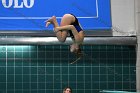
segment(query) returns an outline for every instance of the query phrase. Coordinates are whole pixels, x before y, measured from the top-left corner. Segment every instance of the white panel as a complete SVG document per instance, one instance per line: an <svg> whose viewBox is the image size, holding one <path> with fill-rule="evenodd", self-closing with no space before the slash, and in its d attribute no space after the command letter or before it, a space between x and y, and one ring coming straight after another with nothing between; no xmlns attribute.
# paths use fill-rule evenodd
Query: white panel
<svg viewBox="0 0 140 93"><path fill-rule="evenodd" d="M129 36L134 35L136 34L135 25L135 3L134 5L135 0L111 0L111 7L112 17L113 33L114 36Z"/></svg>
<svg viewBox="0 0 140 93"><path fill-rule="evenodd" d="M136 23L137 35L140 36L140 0L137 0L136 3Z"/></svg>

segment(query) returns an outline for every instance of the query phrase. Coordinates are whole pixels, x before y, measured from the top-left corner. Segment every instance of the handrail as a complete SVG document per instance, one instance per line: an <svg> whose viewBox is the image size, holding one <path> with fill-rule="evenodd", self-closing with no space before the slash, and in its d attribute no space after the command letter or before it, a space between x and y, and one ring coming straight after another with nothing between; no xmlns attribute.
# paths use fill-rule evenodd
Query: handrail
<svg viewBox="0 0 140 93"><path fill-rule="evenodd" d="M3 36L1 37L0 38L0 45L68 45L72 44L73 41L72 41L70 37L67 37L66 41L63 43L59 42L57 38L55 37L25 37L17 36L13 37ZM95 37L91 36L93 37L85 37L83 44L84 45L136 45L137 43L137 38L135 37Z"/></svg>

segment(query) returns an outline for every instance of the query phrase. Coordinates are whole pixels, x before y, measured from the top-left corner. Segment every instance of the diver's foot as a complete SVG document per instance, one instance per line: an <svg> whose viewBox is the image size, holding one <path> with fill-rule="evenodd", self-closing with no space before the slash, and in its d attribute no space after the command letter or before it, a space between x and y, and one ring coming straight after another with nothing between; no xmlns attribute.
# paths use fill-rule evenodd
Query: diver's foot
<svg viewBox="0 0 140 93"><path fill-rule="evenodd" d="M51 23L52 22L46 22L46 27L48 27Z"/></svg>
<svg viewBox="0 0 140 93"><path fill-rule="evenodd" d="M54 24L54 23L56 20L56 16L52 16L51 18L46 21L46 26L47 28L50 24Z"/></svg>

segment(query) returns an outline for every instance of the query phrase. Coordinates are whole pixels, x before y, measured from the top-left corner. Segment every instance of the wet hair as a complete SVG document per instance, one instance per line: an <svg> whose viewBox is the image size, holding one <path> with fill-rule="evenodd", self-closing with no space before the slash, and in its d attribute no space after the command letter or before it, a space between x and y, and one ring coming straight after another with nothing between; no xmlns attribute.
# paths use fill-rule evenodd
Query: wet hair
<svg viewBox="0 0 140 93"><path fill-rule="evenodd" d="M80 49L76 49L74 53L75 53L76 57L81 57L82 55L81 49L79 48Z"/></svg>
<svg viewBox="0 0 140 93"><path fill-rule="evenodd" d="M70 88L69 89L71 90L71 93L72 93L72 88L68 87L65 87L63 90L63 93L65 93L66 89Z"/></svg>
<svg viewBox="0 0 140 93"><path fill-rule="evenodd" d="M80 45L79 44L79 48L74 51L74 55L75 54L77 58L84 56L83 55Z"/></svg>

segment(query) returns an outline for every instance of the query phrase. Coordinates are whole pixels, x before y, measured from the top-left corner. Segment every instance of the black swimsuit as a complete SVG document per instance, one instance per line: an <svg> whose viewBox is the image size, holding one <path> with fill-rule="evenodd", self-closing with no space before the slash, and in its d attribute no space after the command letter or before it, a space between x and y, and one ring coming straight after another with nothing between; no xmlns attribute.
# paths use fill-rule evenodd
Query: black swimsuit
<svg viewBox="0 0 140 93"><path fill-rule="evenodd" d="M71 15L75 17L75 23L74 21L72 24L69 25L73 25L76 29L78 32L82 31L81 25L80 27L77 17L76 19L76 16L74 16L72 13ZM74 38L74 36L71 30L69 32L71 37Z"/></svg>

